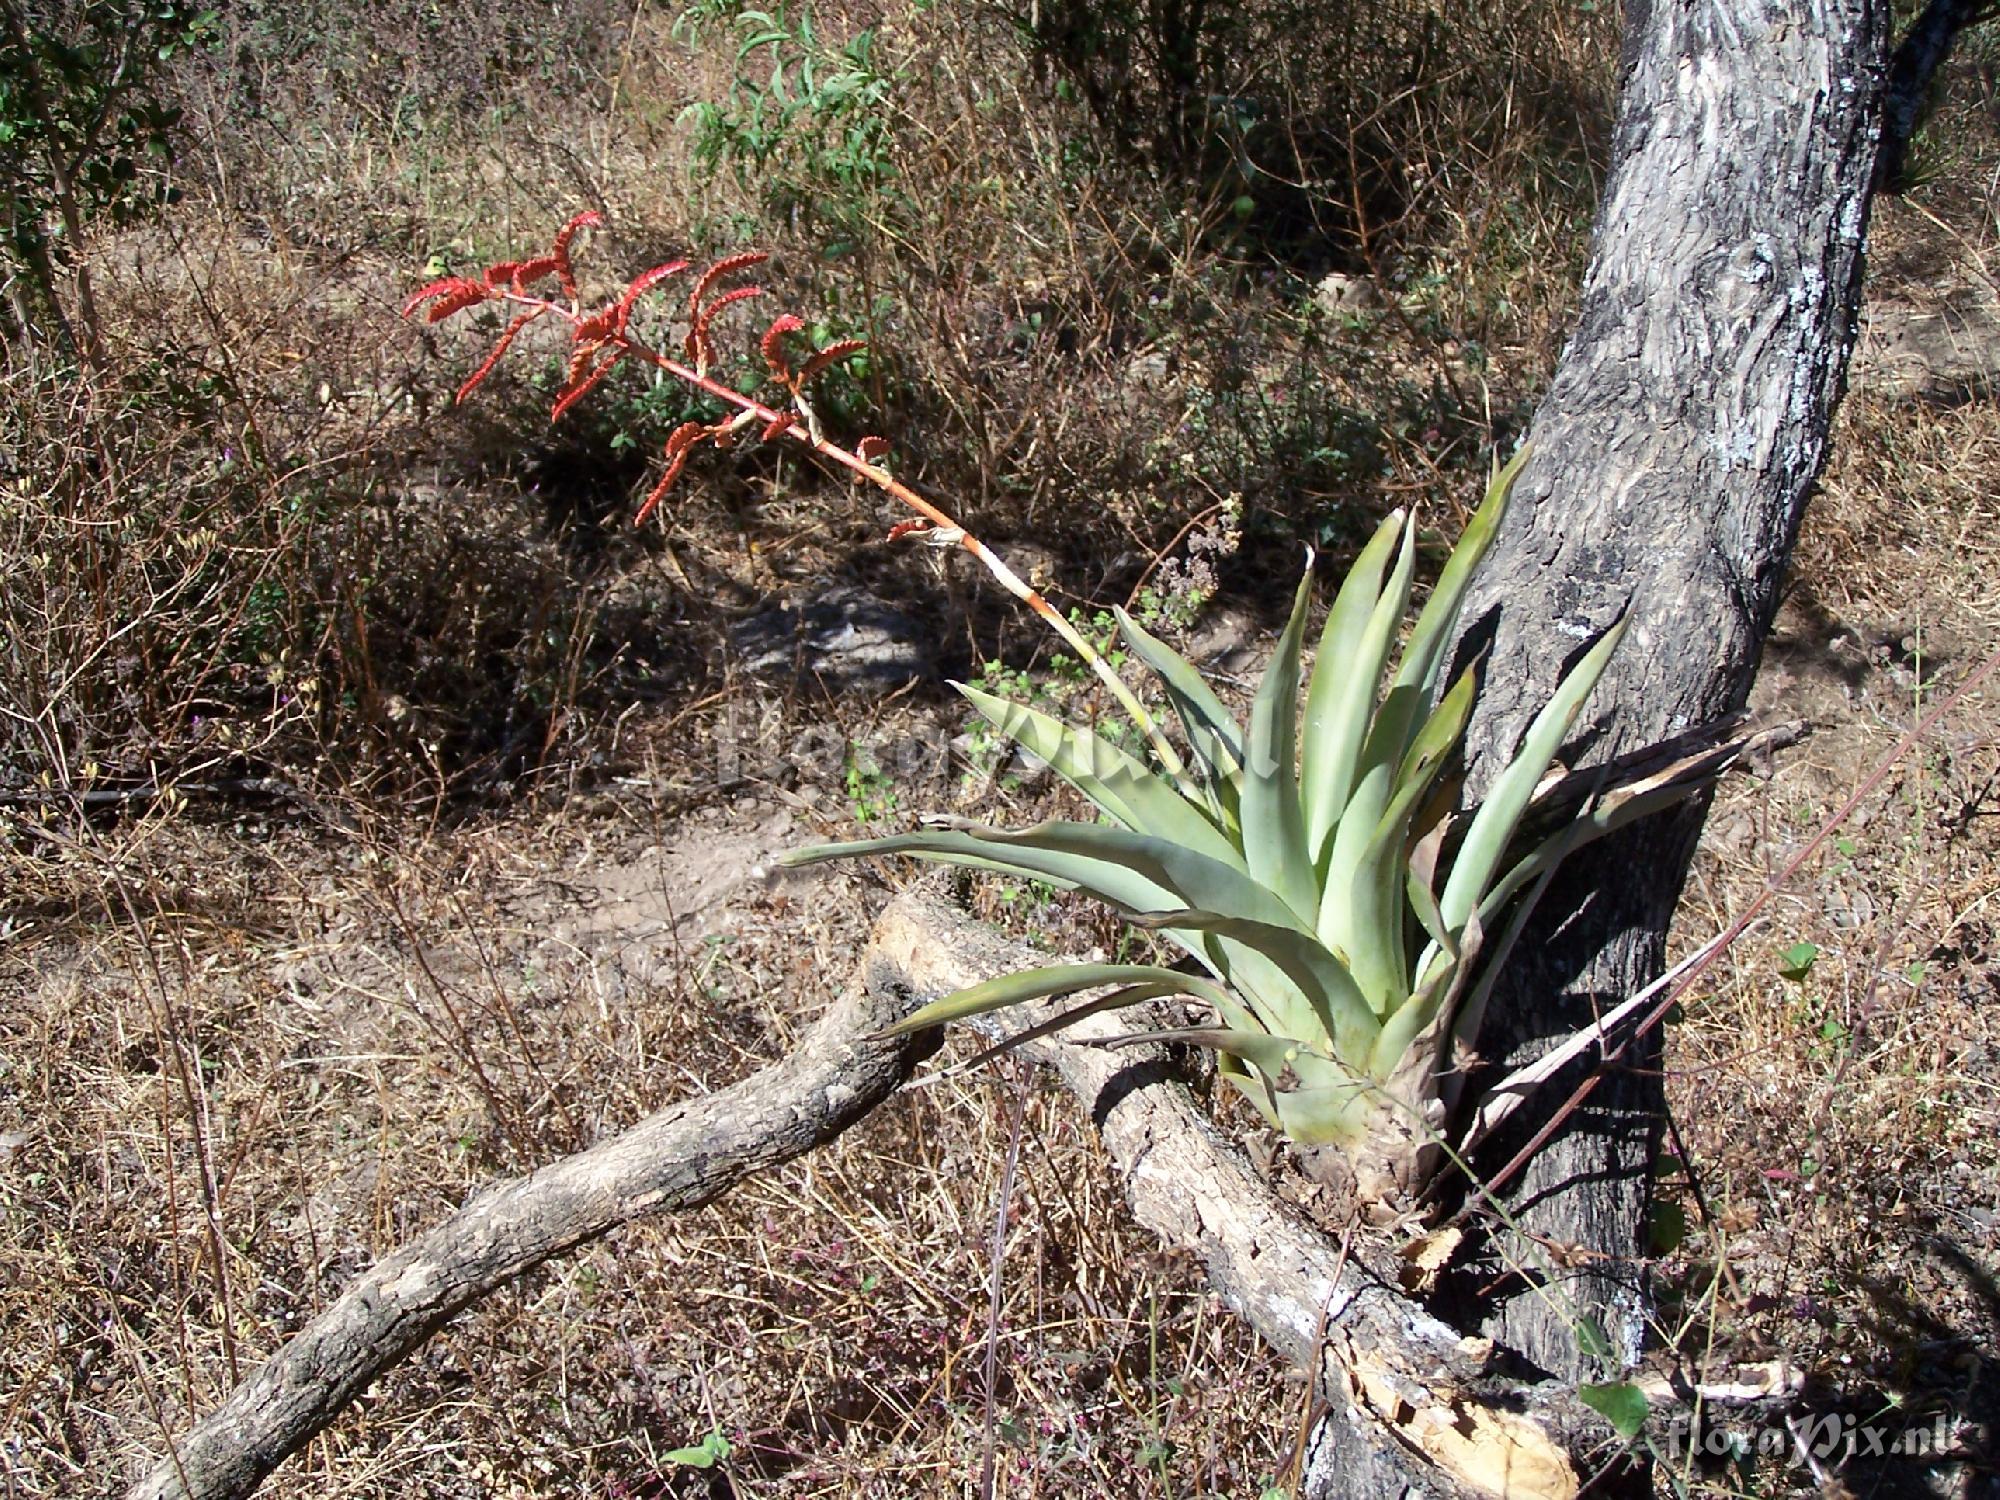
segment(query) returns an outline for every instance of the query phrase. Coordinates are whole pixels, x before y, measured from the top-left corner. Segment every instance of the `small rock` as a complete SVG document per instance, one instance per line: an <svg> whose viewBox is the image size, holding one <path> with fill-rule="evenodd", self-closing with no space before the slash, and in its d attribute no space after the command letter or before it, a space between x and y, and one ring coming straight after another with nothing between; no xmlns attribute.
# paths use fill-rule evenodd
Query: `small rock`
<svg viewBox="0 0 2000 1500"><path fill-rule="evenodd" d="M866 591L840 585L803 600L759 613L732 629L732 644L751 673L769 676L792 674L816 681L833 691L894 689L933 670L924 630L916 620Z"/></svg>
<svg viewBox="0 0 2000 1500"><path fill-rule="evenodd" d="M1380 306L1382 300L1379 289L1372 278L1336 272L1327 275L1316 286L1313 296L1316 304L1328 313L1348 313Z"/></svg>
<svg viewBox="0 0 2000 1500"><path fill-rule="evenodd" d="M1257 664L1259 626L1249 612L1231 605L1217 605L1205 610L1195 623L1187 643L1187 655L1206 672L1233 675L1246 673Z"/></svg>

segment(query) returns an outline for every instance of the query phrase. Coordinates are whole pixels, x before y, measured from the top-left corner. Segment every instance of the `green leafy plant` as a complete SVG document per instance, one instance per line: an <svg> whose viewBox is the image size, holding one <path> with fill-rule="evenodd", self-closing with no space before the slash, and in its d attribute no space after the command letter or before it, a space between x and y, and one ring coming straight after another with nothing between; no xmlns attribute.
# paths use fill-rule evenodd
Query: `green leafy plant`
<svg viewBox="0 0 2000 1500"><path fill-rule="evenodd" d="M75 259L84 225L95 218L126 222L171 196L164 175L144 171L146 160L167 161L181 112L154 96L163 66L184 50L209 45L219 12L169 0L91 0L79 5L0 6L0 180L4 180L5 225L0 225L0 264L16 268L15 320L31 331L48 324L59 339L101 366L95 310L87 269ZM62 284L64 268L75 269L75 307L68 307Z"/></svg>
<svg viewBox="0 0 2000 1500"><path fill-rule="evenodd" d="M878 823L892 817L900 806L900 796L893 776L881 767L873 752L864 746L850 745L844 764L843 775L850 811L857 823Z"/></svg>
<svg viewBox="0 0 2000 1500"><path fill-rule="evenodd" d="M724 101L698 101L683 111L682 120L691 130L695 166L710 174L726 168L744 185L755 187L772 214L822 220L843 236L826 254L864 234L873 204L894 178L890 105L902 74L881 68L876 31L863 28L838 48L820 38L810 8L756 9L725 3L688 9L676 22L676 35L691 43L724 20L737 37L732 82Z"/></svg>
<svg viewBox="0 0 2000 1500"><path fill-rule="evenodd" d="M1451 768L1478 692L1476 665L1438 695L1447 649L1467 586L1502 517L1519 459L1496 478L1396 658L1395 643L1411 599L1417 528L1400 511L1384 520L1348 575L1326 620L1302 713L1299 701L1312 575L1303 579L1246 724L1239 722L1190 663L1121 612L1117 623L1128 651L1152 671L1184 728L1193 765L1145 763L1099 734L969 687L959 689L986 720L1049 765L1096 806L1105 823L1053 822L1014 832L943 818L918 832L795 852L793 864L890 852L1046 880L1093 896L1181 949L1191 965L1061 964L1003 976L929 1004L903 1023L917 1029L1022 1004L1102 991L1063 1019L1180 995L1207 1009L1209 1023L1149 1033L1213 1049L1223 1073L1286 1138L1303 1147L1335 1147L1366 1197L1383 1202L1408 1196L1433 1166L1459 1040L1476 1035L1484 989L1475 987L1481 945L1510 901L1577 842L1609 825L1610 816L1584 819L1521 852L1513 845L1536 788L1623 634L1617 625L1573 665L1476 811L1454 818Z"/></svg>
<svg viewBox="0 0 2000 1500"><path fill-rule="evenodd" d="M727 1460L733 1454L733 1446L719 1429L712 1429L699 1443L671 1450L662 1456L667 1463L695 1469L708 1470Z"/></svg>

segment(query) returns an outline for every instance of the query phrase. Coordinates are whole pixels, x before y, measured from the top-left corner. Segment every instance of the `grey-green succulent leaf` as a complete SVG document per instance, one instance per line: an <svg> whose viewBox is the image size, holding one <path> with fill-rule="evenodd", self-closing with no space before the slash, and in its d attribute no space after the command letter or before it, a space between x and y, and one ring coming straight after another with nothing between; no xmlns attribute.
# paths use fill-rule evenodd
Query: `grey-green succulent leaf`
<svg viewBox="0 0 2000 1500"><path fill-rule="evenodd" d="M1114 611L1120 629L1132 651L1158 678L1176 710L1214 795L1226 787L1232 795L1246 759L1244 731L1193 665L1134 621L1122 608Z"/></svg>
<svg viewBox="0 0 2000 1500"><path fill-rule="evenodd" d="M1336 957L1309 934L1294 927L1254 921L1207 911L1189 909L1134 918L1136 924L1151 928L1210 934L1257 953L1278 970L1311 1012L1312 1031L1302 1025L1295 1008L1270 998L1265 1003L1276 1012L1267 1022L1269 1029L1323 1036L1334 1054L1364 1067L1381 1027L1354 979Z"/></svg>
<svg viewBox="0 0 2000 1500"><path fill-rule="evenodd" d="M1494 781L1483 804L1472 818L1439 901L1446 928L1458 928L1471 916L1487 894L1535 787L1552 764L1583 704L1597 684L1623 636L1629 617L1622 617L1567 673L1549 702L1532 722L1513 759Z"/></svg>
<svg viewBox="0 0 2000 1500"><path fill-rule="evenodd" d="M1509 505L1514 485L1529 455L1529 446L1523 443L1512 459L1495 474L1484 498L1452 550L1406 644L1396 681L1420 687L1426 701L1436 689L1445 651L1454 632L1471 579L1490 548Z"/></svg>
<svg viewBox="0 0 2000 1500"><path fill-rule="evenodd" d="M1379 712L1368 722L1353 783L1331 831L1330 846L1324 858L1324 891L1351 891L1372 836L1388 804L1404 751L1400 736L1384 735ZM1396 629L1407 607L1414 560L1414 528L1407 528L1390 582L1371 617L1361 647L1368 694L1361 710L1365 717L1384 668ZM1334 920L1329 924L1327 904L1323 899L1319 923L1322 940L1345 951L1358 976L1379 971L1393 963L1386 932L1361 932L1341 920L1343 897L1334 898ZM1413 690L1403 689L1392 706L1414 712Z"/></svg>
<svg viewBox="0 0 2000 1500"><path fill-rule="evenodd" d="M1144 987L1148 994L1135 994L1127 1003L1168 993L1184 993L1203 1000L1225 1015L1239 1009L1228 995L1206 980L1154 965L1062 964L1009 973L956 992L924 1006L885 1031L885 1035L904 1034L1032 1002L1059 998L1088 989L1123 985L1127 994Z"/></svg>
<svg viewBox="0 0 2000 1500"><path fill-rule="evenodd" d="M1057 1033L1092 1015L1129 1007L1148 1001L1187 993L1186 986L1176 983L1139 984L1116 990L1076 1005L1057 1015L1011 1035L967 1060L964 1067L968 1070L974 1069L993 1059ZM1252 1019L1238 1007L1220 1012L1228 1025L1249 1028ZM1184 977L1176 974L1176 981Z"/></svg>
<svg viewBox="0 0 2000 1500"><path fill-rule="evenodd" d="M1412 984L1404 916L1408 899L1408 854L1413 842L1414 822L1435 780L1459 745L1472 709L1477 680L1468 671L1422 724L1390 783L1392 795L1345 881L1328 880L1316 926L1320 934L1345 951L1357 982L1377 1014L1385 1016L1406 1001ZM1419 910L1420 922L1430 914Z"/></svg>
<svg viewBox="0 0 2000 1500"><path fill-rule="evenodd" d="M1209 814L1127 752L1088 729L1069 726L1047 714L962 684L953 685L992 726L1033 754L1128 830L1174 841L1237 868L1244 868L1244 855L1218 827Z"/></svg>
<svg viewBox="0 0 2000 1500"><path fill-rule="evenodd" d="M1387 608L1396 586L1393 579L1385 592L1384 573L1405 529L1405 513L1399 510L1384 519L1347 574L1323 629L1311 677L1305 712L1301 764L1301 797L1308 841L1317 869L1324 870L1332 832L1342 817L1355 782L1359 761L1402 604Z"/></svg>
<svg viewBox="0 0 2000 1500"><path fill-rule="evenodd" d="M1250 875L1279 896L1303 924L1311 924L1317 916L1318 888L1301 812L1297 755L1297 724L1301 650L1310 600L1311 560L1296 591L1293 608L1253 704L1241 787L1240 814L1243 850Z"/></svg>

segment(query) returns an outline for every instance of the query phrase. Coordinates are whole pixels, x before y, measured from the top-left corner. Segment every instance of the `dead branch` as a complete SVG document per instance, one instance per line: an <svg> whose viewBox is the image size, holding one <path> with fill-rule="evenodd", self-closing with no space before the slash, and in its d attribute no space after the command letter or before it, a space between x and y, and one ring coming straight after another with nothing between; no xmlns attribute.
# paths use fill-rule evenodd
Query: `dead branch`
<svg viewBox="0 0 2000 1500"><path fill-rule="evenodd" d="M244 1496L378 1377L468 1306L533 1267L640 1215L699 1206L744 1177L831 1140L889 1095L926 1047L872 1035L921 1002L993 975L1047 960L933 899L906 895L886 911L847 991L790 1057L723 1092L670 1107L615 1139L478 1195L455 1215L372 1269L185 1436L127 1500ZM1345 1438L1337 1463L1341 1493L1390 1492L1407 1484L1444 1500L1511 1494L1566 1500L1577 1493L1607 1432L1567 1386L1521 1384L1496 1373L1491 1343L1463 1337L1405 1295L1379 1253L1345 1254L1293 1213L1205 1117L1159 1049L1095 1045L1121 1028L1115 1017L1094 1017L1020 1050L1053 1067L1090 1112L1140 1221L1169 1245L1198 1255L1213 1285L1278 1352L1313 1375L1335 1430ZM1047 1008L1021 1007L1004 1015L1008 1035L1048 1019Z"/></svg>
<svg viewBox="0 0 2000 1500"><path fill-rule="evenodd" d="M910 1008L893 982L866 983L864 969L788 1057L718 1093L673 1104L616 1137L525 1176L485 1188L448 1219L370 1269L194 1428L170 1442L168 1456L128 1493L128 1500L212 1500L249 1495L274 1468L323 1429L374 1380L418 1348L455 1315L534 1267L640 1216L700 1207L742 1179L830 1141L889 1097L928 1048L922 1039L884 1040L875 1035Z"/></svg>
<svg viewBox="0 0 2000 1500"><path fill-rule="evenodd" d="M1017 1050L1052 1066L1091 1114L1139 1220L1169 1245L1197 1255L1209 1281L1268 1343L1315 1378L1346 1447L1334 1466L1336 1491L1309 1484L1306 1493L1420 1493L1445 1497L1508 1495L1560 1500L1573 1495L1616 1448L1605 1424L1577 1402L1574 1385L1525 1385L1495 1374L1492 1343L1463 1337L1404 1294L1376 1254L1342 1251L1292 1212L1205 1116L1158 1049L1093 1045L1130 1031L1130 1018L1097 1014ZM999 973L1046 963L1048 958L934 902L907 896L890 907L875 929L869 981L927 1000ZM1057 1007L1023 1005L991 1017L1010 1036L1052 1018Z"/></svg>

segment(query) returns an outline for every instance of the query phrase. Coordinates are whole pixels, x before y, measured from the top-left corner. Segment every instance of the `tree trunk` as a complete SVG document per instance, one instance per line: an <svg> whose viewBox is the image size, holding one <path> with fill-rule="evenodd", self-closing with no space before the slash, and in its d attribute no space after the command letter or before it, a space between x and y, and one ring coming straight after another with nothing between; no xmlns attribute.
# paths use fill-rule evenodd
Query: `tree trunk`
<svg viewBox="0 0 2000 1500"><path fill-rule="evenodd" d="M1469 739L1475 795L1574 657L1628 611L1632 627L1571 741L1594 762L1732 711L1745 703L1809 492L1821 471L1854 333L1877 137L1889 5L1878 0L1692 6L1633 2L1627 9L1620 119L1577 324L1531 430L1532 451L1507 522L1468 603L1461 649L1490 644L1492 664ZM1525 1238L1496 1232L1476 1282L1503 1288L1488 1304L1463 1300L1456 1313L1551 1374L1584 1378L1631 1362L1643 1337L1647 1297L1637 1261L1662 1113L1656 1036L1637 1046L1502 1193ZM1645 822L1574 861L1556 880L1508 966L1479 1047L1495 1072L1521 1065L1655 977L1703 815L1694 807ZM1499 1170L1575 1088L1582 1066L1559 1078L1475 1164L1484 1178ZM1580 1352L1576 1324L1590 1318L1609 1336L1609 1355Z"/></svg>

